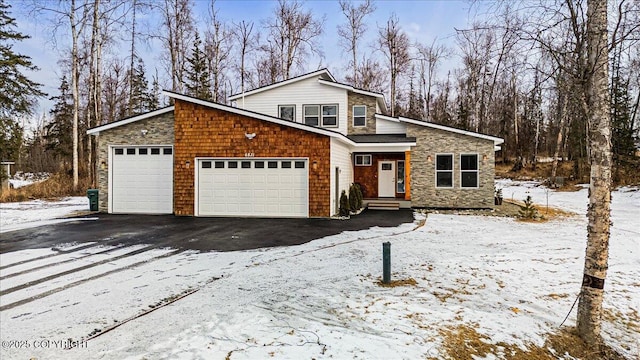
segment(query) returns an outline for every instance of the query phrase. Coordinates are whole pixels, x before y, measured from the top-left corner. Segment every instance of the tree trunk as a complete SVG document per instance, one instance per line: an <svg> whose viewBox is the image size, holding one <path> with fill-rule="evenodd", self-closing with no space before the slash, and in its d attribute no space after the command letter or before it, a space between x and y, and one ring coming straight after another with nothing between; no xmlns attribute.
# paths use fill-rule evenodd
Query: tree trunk
<svg viewBox="0 0 640 360"><path fill-rule="evenodd" d="M578 306L577 327L579 336L590 345L598 345L601 341L600 331L601 327L603 291L608 265L608 248L610 232L611 168L611 138L608 81L607 7L606 0L588 0L587 21L588 44L587 49L590 75L587 79L586 99L589 111L588 115L589 129L588 139L590 148L589 155L591 165L588 215L588 233L583 280Z"/></svg>
<svg viewBox="0 0 640 360"><path fill-rule="evenodd" d="M555 177L557 176L558 160L559 155L563 140L564 129L566 121L565 121L567 114L567 105L568 99L566 94L562 98L562 104L561 108L560 121L557 138L557 141L553 157L551 177L555 182Z"/></svg>
<svg viewBox="0 0 640 360"><path fill-rule="evenodd" d="M77 43L78 39L78 35L75 22L75 8L76 4L75 0L71 0L71 7L69 17L71 26L72 38L72 85L73 107L73 116L72 137L73 147L72 151L73 185L74 190L77 190L79 181L78 176L78 165L79 167L78 158L78 130L79 104L78 71L79 73L78 64L78 48Z"/></svg>

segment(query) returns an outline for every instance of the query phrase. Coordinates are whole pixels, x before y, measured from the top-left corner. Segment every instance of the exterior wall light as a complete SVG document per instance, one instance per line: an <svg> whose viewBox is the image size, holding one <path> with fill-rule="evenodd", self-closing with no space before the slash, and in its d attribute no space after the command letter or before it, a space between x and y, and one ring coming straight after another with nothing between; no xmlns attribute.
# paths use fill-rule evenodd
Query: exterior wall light
<svg viewBox="0 0 640 360"><path fill-rule="evenodd" d="M432 156L430 155L427 156L427 161L428 163L432 163Z"/></svg>

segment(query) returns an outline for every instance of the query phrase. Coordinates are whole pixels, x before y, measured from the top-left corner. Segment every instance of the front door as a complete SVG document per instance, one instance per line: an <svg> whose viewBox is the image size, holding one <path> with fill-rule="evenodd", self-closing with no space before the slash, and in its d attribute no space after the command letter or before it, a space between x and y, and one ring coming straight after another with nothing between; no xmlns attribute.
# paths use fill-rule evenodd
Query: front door
<svg viewBox="0 0 640 360"><path fill-rule="evenodd" d="M395 197L395 161L378 161L378 197Z"/></svg>

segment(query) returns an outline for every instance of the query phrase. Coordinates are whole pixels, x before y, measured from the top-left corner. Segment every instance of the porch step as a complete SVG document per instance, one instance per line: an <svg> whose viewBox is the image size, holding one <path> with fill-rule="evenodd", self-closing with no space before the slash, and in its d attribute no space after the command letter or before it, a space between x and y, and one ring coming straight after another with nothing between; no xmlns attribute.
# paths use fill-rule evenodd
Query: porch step
<svg viewBox="0 0 640 360"><path fill-rule="evenodd" d="M400 203L398 202L378 202L372 201L368 203L367 208L373 210L399 210L400 208Z"/></svg>

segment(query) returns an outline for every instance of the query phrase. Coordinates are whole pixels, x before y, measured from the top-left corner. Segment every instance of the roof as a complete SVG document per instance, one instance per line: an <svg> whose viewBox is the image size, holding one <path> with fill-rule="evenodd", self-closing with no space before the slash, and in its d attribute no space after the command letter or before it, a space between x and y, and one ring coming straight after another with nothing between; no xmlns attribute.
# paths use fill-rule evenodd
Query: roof
<svg viewBox="0 0 640 360"><path fill-rule="evenodd" d="M362 143L400 143L416 143L416 137L408 137L404 134L364 134L362 135L348 135L347 137L354 142L359 144Z"/></svg>
<svg viewBox="0 0 640 360"><path fill-rule="evenodd" d="M305 74L267 85L253 89L249 91L244 92L231 95L228 99L231 100L235 100L244 96L248 96L292 83L296 82L317 76L323 76L327 77L330 81L334 82L336 81L332 74L325 68L316 71Z"/></svg>
<svg viewBox="0 0 640 360"><path fill-rule="evenodd" d="M92 128L87 130L87 134L92 135L98 135L102 131L139 121L174 111L174 106L169 106L156 110L152 111L142 114L133 116L116 121L103 125Z"/></svg>
<svg viewBox="0 0 640 360"><path fill-rule="evenodd" d="M384 96L382 93L374 92L354 87L353 86L335 81L330 81L319 79L318 83L325 85L341 88L355 93L362 94L368 96L375 97L380 106L381 110L386 112L386 103L384 100Z"/></svg>
<svg viewBox="0 0 640 360"><path fill-rule="evenodd" d="M353 141L349 140L346 136L338 132L305 124L294 122L252 111L200 99L166 90L162 90L163 94L175 99L201 105L207 107L229 112L273 123L306 131L339 139L340 140L350 145L356 145Z"/></svg>

